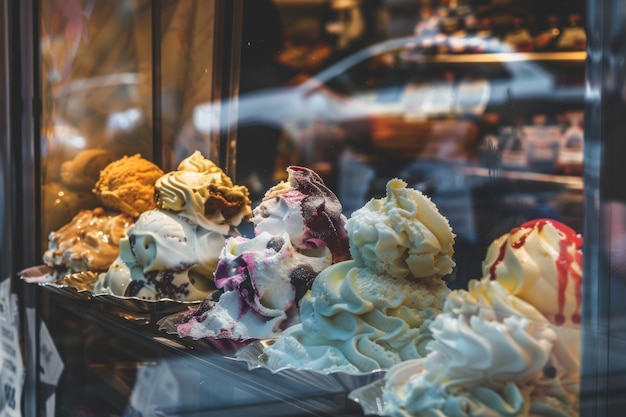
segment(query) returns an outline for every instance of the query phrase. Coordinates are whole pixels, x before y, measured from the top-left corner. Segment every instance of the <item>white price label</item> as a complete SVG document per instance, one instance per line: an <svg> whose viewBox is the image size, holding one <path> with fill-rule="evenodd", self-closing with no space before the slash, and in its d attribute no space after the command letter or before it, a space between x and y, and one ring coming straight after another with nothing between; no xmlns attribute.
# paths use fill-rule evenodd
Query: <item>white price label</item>
<svg viewBox="0 0 626 417"><path fill-rule="evenodd" d="M64 369L64 364L61 358L47 327L43 321L40 327L40 353L39 357L40 363L40 380L45 383L49 384L56 387Z"/></svg>
<svg viewBox="0 0 626 417"><path fill-rule="evenodd" d="M181 395L180 389L181 383L166 360L155 365L151 364L142 366L138 371L136 382L131 395L129 409L142 416L147 417L156 417L164 415L163 409L174 407L180 403Z"/></svg>
<svg viewBox="0 0 626 417"><path fill-rule="evenodd" d="M22 358L19 343L17 300L16 295L10 293L10 279L5 279L0 285L0 405L0 417L22 417L20 405L23 385L24 372Z"/></svg>

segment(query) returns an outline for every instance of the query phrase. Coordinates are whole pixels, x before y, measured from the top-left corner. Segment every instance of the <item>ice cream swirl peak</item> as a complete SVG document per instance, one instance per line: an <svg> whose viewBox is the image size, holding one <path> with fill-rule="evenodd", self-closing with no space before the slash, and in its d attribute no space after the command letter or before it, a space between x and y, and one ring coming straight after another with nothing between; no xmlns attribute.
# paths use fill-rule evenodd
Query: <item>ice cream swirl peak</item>
<svg viewBox="0 0 626 417"><path fill-rule="evenodd" d="M455 236L446 218L440 214L433 202L418 190L408 188L405 182L397 178L389 181L386 190L387 194L385 198L371 200L362 208L354 212L346 224L350 240L350 248L352 255L359 265L369 268L381 274L387 274L398 278L419 279L444 276L450 273L455 265L453 259Z"/></svg>

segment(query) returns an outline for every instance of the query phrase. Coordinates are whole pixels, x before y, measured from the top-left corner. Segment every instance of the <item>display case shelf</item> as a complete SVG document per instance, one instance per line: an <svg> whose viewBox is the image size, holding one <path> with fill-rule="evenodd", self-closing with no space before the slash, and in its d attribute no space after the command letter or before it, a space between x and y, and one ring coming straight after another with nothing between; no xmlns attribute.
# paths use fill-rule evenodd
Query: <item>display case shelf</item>
<svg viewBox="0 0 626 417"><path fill-rule="evenodd" d="M155 322L128 320L118 314L89 307L98 300L83 302L44 287L39 287L40 296L55 314L55 318L46 319L65 365L68 380L64 380L64 396L73 400L65 406L61 403L61 411L70 412L78 407L95 411L105 403L114 413L133 396L133 392L144 392L147 388L143 383L153 383L159 390L159 380L137 382L140 367L164 367L172 369L181 392L174 401L162 407L166 415L250 416L362 416L362 409L346 397L354 387L339 383L330 384L325 388L313 379L307 381L307 374L297 380L292 373L274 373L266 369L248 369L248 364L220 352L209 344L202 341L179 337L160 330ZM69 338L62 333L70 321L77 334ZM81 360L65 356L82 349ZM71 382L78 375L86 375L85 379L79 385ZM98 352L88 353L93 342L97 343ZM195 391L194 395L184 395L183 390Z"/></svg>

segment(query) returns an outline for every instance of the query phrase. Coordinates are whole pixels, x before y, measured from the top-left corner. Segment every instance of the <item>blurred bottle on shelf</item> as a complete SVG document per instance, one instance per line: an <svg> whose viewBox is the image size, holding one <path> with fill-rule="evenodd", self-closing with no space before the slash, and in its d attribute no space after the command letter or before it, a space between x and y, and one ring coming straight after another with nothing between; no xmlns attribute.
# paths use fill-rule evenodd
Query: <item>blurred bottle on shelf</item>
<svg viewBox="0 0 626 417"><path fill-rule="evenodd" d="M584 139L583 122L584 120L582 112L572 112L565 115L567 125L561 137L561 141L557 163L557 169L558 173L566 175L581 175L583 166L583 145Z"/></svg>
<svg viewBox="0 0 626 417"><path fill-rule="evenodd" d="M538 114L533 116L531 124L524 126L525 138L527 142L529 168L535 172L550 173L554 172L559 152L561 133L560 125L549 123L546 114Z"/></svg>
<svg viewBox="0 0 626 417"><path fill-rule="evenodd" d="M500 170L501 158L499 144L500 121L500 117L498 113L488 113L483 117L482 124L482 139L479 146L479 164L483 167L487 168L492 176L496 176Z"/></svg>
<svg viewBox="0 0 626 417"><path fill-rule="evenodd" d="M584 27L582 23L582 15L579 13L571 13L568 17L569 23L563 30L561 35L556 44L556 49L562 51L584 51L586 48L586 35Z"/></svg>
<svg viewBox="0 0 626 417"><path fill-rule="evenodd" d="M528 27L524 24L524 20L519 16L514 16L511 29L504 35L504 43L508 45L512 50L520 52L531 52L533 49L533 40Z"/></svg>
<svg viewBox="0 0 626 417"><path fill-rule="evenodd" d="M557 43L561 37L562 31L560 27L560 20L558 15L550 15L547 19L547 24L534 39L534 46L536 51L552 51L557 49Z"/></svg>
<svg viewBox="0 0 626 417"><path fill-rule="evenodd" d="M498 140L501 158L501 163L503 168L525 170L528 168L528 164L525 141L523 137L524 131L518 126L514 126L502 126L499 131L499 135Z"/></svg>

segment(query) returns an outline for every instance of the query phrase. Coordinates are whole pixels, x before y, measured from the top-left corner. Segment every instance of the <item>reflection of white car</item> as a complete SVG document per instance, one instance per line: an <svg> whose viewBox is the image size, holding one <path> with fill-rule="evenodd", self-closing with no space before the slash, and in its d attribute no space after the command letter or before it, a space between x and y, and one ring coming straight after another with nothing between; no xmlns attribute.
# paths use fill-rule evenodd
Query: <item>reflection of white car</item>
<svg viewBox="0 0 626 417"><path fill-rule="evenodd" d="M418 101L424 109L423 117L447 115L463 116L464 110L473 113L476 107L496 106L518 100L551 100L581 98L582 90L560 89L557 76L541 63L546 60L580 63L584 62L584 52L545 55L514 53L502 43L483 54L434 56L420 54L416 37L394 39L369 47L336 63L300 85L262 90L242 95L236 101L201 105L197 107L194 122L199 132L208 133L216 128L216 124L221 120L224 128L245 124L260 123L281 127L297 120L319 120L337 122L384 113L400 115L407 111L417 118ZM235 106L230 117L218 117L231 106Z"/></svg>
<svg viewBox="0 0 626 417"><path fill-rule="evenodd" d="M233 128L261 127L283 133L291 139L303 163L311 165L338 154L345 143L356 145L361 151L376 156L378 151L393 152L409 159L427 157L459 159L467 157L465 152L480 136L477 120L485 113L498 113L502 122L516 122L556 105L559 112L565 104L581 108L583 101L584 52L540 54L524 54L513 52L504 44L490 43L490 49L481 54L433 55L420 52L419 38L410 37L394 39L371 46L340 61L298 85L255 91L232 100L200 105L195 110L194 121L195 129L204 136L227 132ZM582 79L569 80L561 74L580 73ZM263 140L263 129L259 129L258 142ZM238 160L246 150L242 148L238 153Z"/></svg>

